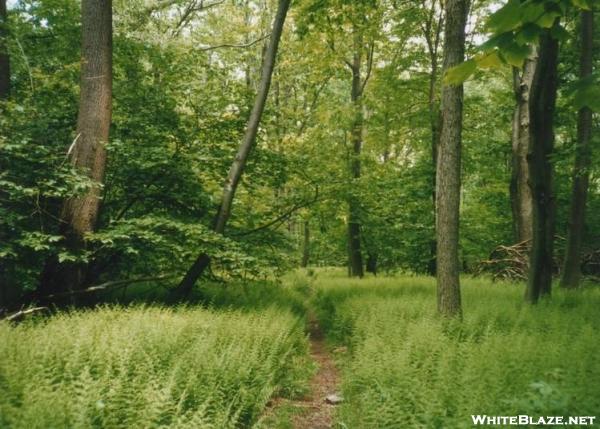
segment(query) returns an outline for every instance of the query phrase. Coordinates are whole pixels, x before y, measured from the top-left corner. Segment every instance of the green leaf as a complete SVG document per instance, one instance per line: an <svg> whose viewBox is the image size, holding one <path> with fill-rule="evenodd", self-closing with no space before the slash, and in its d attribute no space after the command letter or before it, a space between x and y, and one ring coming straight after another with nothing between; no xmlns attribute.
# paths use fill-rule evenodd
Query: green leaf
<svg viewBox="0 0 600 429"><path fill-rule="evenodd" d="M491 52L475 58L477 66L483 69L497 69L502 65L502 61L497 50Z"/></svg>
<svg viewBox="0 0 600 429"><path fill-rule="evenodd" d="M573 5L576 7L587 11L592 10L590 3L588 0L572 0Z"/></svg>
<svg viewBox="0 0 600 429"><path fill-rule="evenodd" d="M569 34L565 29L564 27L560 25L555 25L557 26L552 27L551 32L552 37L557 40L561 42L565 41L569 38Z"/></svg>
<svg viewBox="0 0 600 429"><path fill-rule="evenodd" d="M490 32L497 33L502 33L513 30L519 26L521 22L521 9L520 0L509 0L507 4L491 15L487 23L487 27Z"/></svg>
<svg viewBox="0 0 600 429"><path fill-rule="evenodd" d="M521 45L525 45L536 42L539 37L541 32L541 28L537 25L533 23L526 23L516 34L514 39L517 43Z"/></svg>
<svg viewBox="0 0 600 429"><path fill-rule="evenodd" d="M475 71L477 67L477 64L473 58L462 63L447 70L444 77L444 83L447 85L460 85L472 75Z"/></svg>
<svg viewBox="0 0 600 429"><path fill-rule="evenodd" d="M545 13L536 21L536 24L543 28L551 28L554 24L557 18L561 16L561 14L557 11L552 10Z"/></svg>
<svg viewBox="0 0 600 429"><path fill-rule="evenodd" d="M514 43L502 50L502 54L507 63L516 67L521 68L524 62L528 57L530 55L531 49L528 45L521 45Z"/></svg>
<svg viewBox="0 0 600 429"><path fill-rule="evenodd" d="M68 252L60 252L58 255L58 257L59 263L68 262L73 262L77 261L77 257L73 254Z"/></svg>
<svg viewBox="0 0 600 429"><path fill-rule="evenodd" d="M591 109L596 112L600 112L600 86L596 84L579 90L575 92L573 99L573 103L576 108L579 109L586 107Z"/></svg>

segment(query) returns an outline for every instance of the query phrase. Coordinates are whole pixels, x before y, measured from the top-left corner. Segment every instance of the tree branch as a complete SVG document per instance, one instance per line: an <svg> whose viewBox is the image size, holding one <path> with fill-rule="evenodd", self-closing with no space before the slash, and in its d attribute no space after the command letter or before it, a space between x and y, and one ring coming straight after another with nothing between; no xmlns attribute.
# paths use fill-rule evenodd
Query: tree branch
<svg viewBox="0 0 600 429"><path fill-rule="evenodd" d="M318 186L315 189L315 196L311 200L300 203L295 205L290 209L281 215L274 219L252 230L241 232L236 234L232 234L233 236L240 237L252 234L270 227L287 219L296 211L309 206L319 201L319 191Z"/></svg>
<svg viewBox="0 0 600 429"><path fill-rule="evenodd" d="M177 275L167 275L163 276L159 276L145 277L133 279L119 280L106 282L101 284L83 289L66 292L48 295L44 299L56 299L54 298L69 296L108 290L117 290L130 284L152 281L160 281L178 277Z"/></svg>
<svg viewBox="0 0 600 429"><path fill-rule="evenodd" d="M252 46L270 37L271 33L264 35L259 38L244 44L223 44L214 46L202 47L195 49L201 51L207 51L214 50L222 48L247 48Z"/></svg>
<svg viewBox="0 0 600 429"><path fill-rule="evenodd" d="M367 55L367 71L365 77L361 86L361 94L363 93L367 83L371 75L373 62L375 43L376 42L372 41L369 48Z"/></svg>
<svg viewBox="0 0 600 429"><path fill-rule="evenodd" d="M197 12L201 12L218 5L222 4L225 0L214 1L214 2L205 5L204 0L200 0L199 5L197 0L194 0L189 4L180 18L174 30L173 35L175 37L179 35L183 27L190 21L192 14Z"/></svg>

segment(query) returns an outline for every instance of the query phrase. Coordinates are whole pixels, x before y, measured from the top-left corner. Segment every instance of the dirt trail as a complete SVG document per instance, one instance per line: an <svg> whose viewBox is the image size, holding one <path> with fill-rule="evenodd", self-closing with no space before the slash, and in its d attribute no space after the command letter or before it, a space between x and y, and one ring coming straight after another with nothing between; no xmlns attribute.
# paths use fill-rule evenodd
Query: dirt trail
<svg viewBox="0 0 600 429"><path fill-rule="evenodd" d="M296 401L298 406L307 407L306 411L295 416L293 421L295 429L328 429L333 427L333 417L336 405L328 403L325 399L330 395L339 394L339 373L330 354L326 348L324 335L317 321L314 317L309 317L309 334L311 349L311 356L318 365L318 370L311 381L310 386L311 387L309 395L302 400Z"/></svg>
<svg viewBox="0 0 600 429"><path fill-rule="evenodd" d="M275 414L278 408L291 407L297 410L290 417L289 422L294 429L328 429L333 428L334 415L336 406L326 399L332 395L340 395L340 380L339 373L325 343L325 336L315 317L309 314L308 323L310 346L310 354L312 358L318 365L318 369L310 382L310 390L305 397L295 400L276 398L272 401L265 412L265 416Z"/></svg>

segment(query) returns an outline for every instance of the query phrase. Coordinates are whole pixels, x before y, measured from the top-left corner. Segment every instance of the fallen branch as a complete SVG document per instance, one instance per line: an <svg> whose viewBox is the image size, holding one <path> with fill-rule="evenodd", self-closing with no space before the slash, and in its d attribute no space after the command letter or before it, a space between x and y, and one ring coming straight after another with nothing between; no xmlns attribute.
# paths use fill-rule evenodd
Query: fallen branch
<svg viewBox="0 0 600 429"><path fill-rule="evenodd" d="M157 276L123 280L111 281L83 289L76 290L48 295L44 299L51 300L56 298L102 291L113 290L117 290L128 285L138 283L153 281L160 281L174 278L178 275L170 275L166 276Z"/></svg>
<svg viewBox="0 0 600 429"><path fill-rule="evenodd" d="M3 319L2 320L10 322L16 322L21 320L27 316L35 313L43 311L45 312L49 311L49 307L33 307L25 310L19 310L19 311L8 316Z"/></svg>

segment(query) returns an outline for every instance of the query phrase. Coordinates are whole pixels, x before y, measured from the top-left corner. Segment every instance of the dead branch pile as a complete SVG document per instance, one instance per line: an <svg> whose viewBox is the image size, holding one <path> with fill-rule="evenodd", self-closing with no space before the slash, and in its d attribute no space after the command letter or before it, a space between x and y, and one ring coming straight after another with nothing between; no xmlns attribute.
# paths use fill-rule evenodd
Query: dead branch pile
<svg viewBox="0 0 600 429"><path fill-rule="evenodd" d="M529 267L529 254L531 247L531 241L527 240L522 242L511 245L499 245L492 251L488 259L480 262L475 268L474 275L483 275L488 274L492 276L493 280L503 280L518 281L527 279Z"/></svg>
<svg viewBox="0 0 600 429"><path fill-rule="evenodd" d="M531 248L531 241L527 240L522 242L511 245L499 245L492 251L488 259L480 262L475 268L473 272L474 275L491 275L493 280L523 281L527 279L529 268L529 255ZM583 251L581 269L583 275L589 278L600 278L600 249L588 250ZM559 275L564 257L564 250L566 242L565 238L557 235L555 238L555 254L553 270L554 275Z"/></svg>
<svg viewBox="0 0 600 429"><path fill-rule="evenodd" d="M582 273L587 276L598 278L600 278L600 249L596 249L585 253L582 258Z"/></svg>

